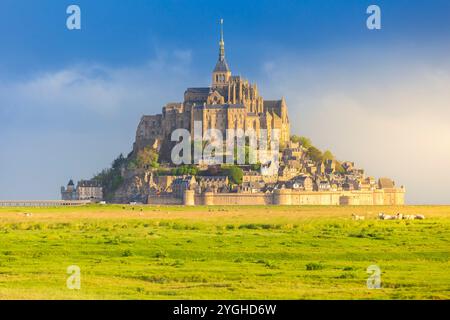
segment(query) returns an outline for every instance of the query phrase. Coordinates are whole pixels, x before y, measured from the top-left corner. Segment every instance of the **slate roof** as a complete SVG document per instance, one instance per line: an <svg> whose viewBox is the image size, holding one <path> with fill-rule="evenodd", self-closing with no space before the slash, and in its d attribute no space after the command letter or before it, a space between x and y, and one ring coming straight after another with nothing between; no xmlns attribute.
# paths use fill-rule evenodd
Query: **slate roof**
<svg viewBox="0 0 450 320"><path fill-rule="evenodd" d="M214 72L230 72L230 70L226 61L225 58L223 59L219 59L213 71Z"/></svg>
<svg viewBox="0 0 450 320"><path fill-rule="evenodd" d="M379 187L383 189L386 188L395 188L394 181L388 178L380 178L379 181Z"/></svg>

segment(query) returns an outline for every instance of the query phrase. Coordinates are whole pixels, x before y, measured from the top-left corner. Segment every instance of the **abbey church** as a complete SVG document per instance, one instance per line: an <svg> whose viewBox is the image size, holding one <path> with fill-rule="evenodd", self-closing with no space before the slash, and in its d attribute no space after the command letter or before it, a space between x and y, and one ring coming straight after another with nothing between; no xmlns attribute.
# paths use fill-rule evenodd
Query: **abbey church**
<svg viewBox="0 0 450 320"><path fill-rule="evenodd" d="M184 94L184 102L165 104L160 115L143 115L137 129L133 150L128 156L115 159L111 168L104 170L93 178L89 184L82 182L76 190L73 183L61 188L62 198L79 199L87 196L95 200L103 199L115 203L125 203L136 202L159 205L404 205L405 187L397 188L394 181L385 177L378 179L365 175L365 170L357 167L350 161L340 161L329 152L323 152L297 136L290 136L290 124L285 99L265 100L260 96L256 85L241 77L233 75L225 57L225 46L223 34L223 21L221 21L218 61L212 71L210 87L188 88ZM255 134L268 142L279 142L277 153L278 160L256 164L218 165L200 161L192 166L180 166L172 161L171 156L177 141L171 141L172 133L177 129L185 129L184 134L190 134L195 139L201 126L203 137L210 139L206 130L216 129L226 138L228 129L241 130L248 136ZM277 130L278 140L271 136L272 130Z"/></svg>
<svg viewBox="0 0 450 320"><path fill-rule="evenodd" d="M194 121L201 121L203 133L209 129L219 129L225 137L225 129L241 129L246 130L253 129L258 136L260 129L265 129L270 133L272 129L278 129L280 146L289 143L290 127L285 98L278 100L265 100L260 96L256 85L241 77L233 75L225 57L225 46L223 34L223 21L221 21L221 29L219 45L219 57L212 74L211 87L189 88L184 92L184 101L179 103L170 103L163 107L162 114L152 115L146 115L142 117L137 130L134 151L137 151L149 145L158 147L165 141L169 141L171 133L178 128L183 128L193 133Z"/></svg>

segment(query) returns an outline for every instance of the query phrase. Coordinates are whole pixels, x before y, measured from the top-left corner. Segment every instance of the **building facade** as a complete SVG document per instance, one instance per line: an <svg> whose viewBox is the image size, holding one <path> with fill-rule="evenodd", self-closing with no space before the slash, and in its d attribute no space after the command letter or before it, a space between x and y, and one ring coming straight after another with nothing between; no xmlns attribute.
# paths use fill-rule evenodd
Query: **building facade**
<svg viewBox="0 0 450 320"><path fill-rule="evenodd" d="M285 145L289 142L290 134L290 126L285 98L277 100L264 100L260 95L256 84L251 83L240 76L233 75L225 57L225 47L221 22L221 32L219 44L219 57L212 74L211 87L188 88L184 94L184 101L179 103L170 103L163 107L161 114L153 115L144 115L138 125L134 147L134 152L149 146L158 147L165 141L170 141L170 134L177 128L187 129L193 137L194 120L201 122L203 135L207 129L219 129L225 138L225 129L231 129L254 130L258 137L261 129L267 129L269 140L273 129L278 129L280 144Z"/></svg>
<svg viewBox="0 0 450 320"><path fill-rule="evenodd" d="M66 187L61 187L61 200L82 200L101 201L103 198L103 189L101 185L97 181L93 180L82 180L78 182L77 186L76 188L72 180L71 179Z"/></svg>

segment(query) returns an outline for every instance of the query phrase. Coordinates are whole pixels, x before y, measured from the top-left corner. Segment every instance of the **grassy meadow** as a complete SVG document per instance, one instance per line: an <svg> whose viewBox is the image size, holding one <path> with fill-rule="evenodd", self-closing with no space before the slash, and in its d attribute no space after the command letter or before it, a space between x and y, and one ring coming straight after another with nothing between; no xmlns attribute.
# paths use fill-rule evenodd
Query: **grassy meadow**
<svg viewBox="0 0 450 320"><path fill-rule="evenodd" d="M362 207L275 207L271 206L233 207L173 207L108 205L55 208L0 208L0 299L450 299L450 206ZM375 218L380 211L390 214L395 212L425 214L426 220L379 221ZM81 290L70 290L66 287L67 269L71 264L81 267ZM366 268L371 265L378 265L381 270L381 289L368 289ZM351 220L352 213L366 216L364 221Z"/></svg>

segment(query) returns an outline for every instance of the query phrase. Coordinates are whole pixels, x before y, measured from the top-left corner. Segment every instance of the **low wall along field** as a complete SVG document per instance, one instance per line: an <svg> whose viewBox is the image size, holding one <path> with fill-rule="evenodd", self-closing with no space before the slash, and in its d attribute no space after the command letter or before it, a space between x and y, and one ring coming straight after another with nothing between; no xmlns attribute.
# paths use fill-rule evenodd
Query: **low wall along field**
<svg viewBox="0 0 450 320"><path fill-rule="evenodd" d="M272 193L222 193L206 192L198 194L191 190L184 190L183 199L178 200L174 197L152 195L148 197L148 204L165 204L170 205L174 204L195 205L239 205L243 206L252 205L327 205L403 205L405 192L403 188L393 189L360 190L350 191L297 191L289 189L280 189L276 190Z"/></svg>
<svg viewBox="0 0 450 320"><path fill-rule="evenodd" d="M168 206L90 205L78 207L27 208L0 208L0 299L305 299L312 298L335 299L450 299L450 276L449 252L450 234L450 207L444 206L234 206ZM76 265L81 269L81 288L73 291L67 287L67 267ZM378 212L426 215L424 220L377 220ZM377 265L381 271L381 289L367 288L367 267ZM364 220L352 220L351 214L363 216Z"/></svg>

